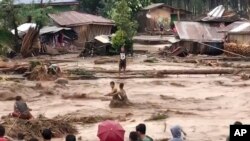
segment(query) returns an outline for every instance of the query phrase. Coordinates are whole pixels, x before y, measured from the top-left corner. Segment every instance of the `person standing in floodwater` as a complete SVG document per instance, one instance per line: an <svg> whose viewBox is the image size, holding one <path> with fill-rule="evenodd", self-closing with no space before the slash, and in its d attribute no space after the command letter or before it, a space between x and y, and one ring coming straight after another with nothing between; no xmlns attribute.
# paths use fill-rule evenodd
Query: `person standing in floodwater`
<svg viewBox="0 0 250 141"><path fill-rule="evenodd" d="M123 71L125 75L126 67L126 55L124 45L123 47L122 45L120 54L119 67L119 75L120 77L120 72Z"/></svg>

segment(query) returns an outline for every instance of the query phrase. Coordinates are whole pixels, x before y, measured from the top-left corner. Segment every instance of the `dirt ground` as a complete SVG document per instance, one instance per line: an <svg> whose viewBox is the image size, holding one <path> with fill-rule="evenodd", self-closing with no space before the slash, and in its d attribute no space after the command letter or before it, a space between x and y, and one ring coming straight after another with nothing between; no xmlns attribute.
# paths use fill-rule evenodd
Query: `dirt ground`
<svg viewBox="0 0 250 141"><path fill-rule="evenodd" d="M129 132L135 130L135 126L140 123L145 123L147 126L147 134L156 139L170 138L170 127L177 124L182 126L187 133L187 140L192 141L210 141L214 140L221 141L225 140L229 132L229 125L237 120L246 123L250 123L250 106L249 101L250 81L242 81L239 76L223 75L172 75L165 78L159 78L145 79L141 78L129 79L108 79L110 78L91 80L80 80L70 81L65 85L56 84L54 81L45 81L39 82L24 80L12 81L0 80L0 87L0 116L8 115L13 109L13 99L16 95L20 95L24 97L28 104L33 110L32 113L36 116L42 114L50 118L60 115L83 116L109 116L118 117L126 131L126 139L128 139ZM201 68L210 68L207 67L184 63L173 63L162 60L156 63L144 63L145 55L136 56L128 61L128 70L149 70L178 69ZM114 80L117 84L121 82L125 83L125 89L129 98L134 105L127 108L109 108L109 100L103 96L110 91L109 82ZM75 54L54 57L57 59L72 59L76 62L59 63L63 70L77 68L92 69L102 69L111 70L118 69L118 64L114 63L99 65L93 63L96 58L77 58ZM76 136L81 137L83 141L98 141L97 134L98 123L92 124L78 124L79 134ZM149 121L144 121L154 115L152 114L163 113L169 117L165 120ZM76 94L85 94L90 98L67 99L63 99L61 95L73 95ZM10 75L1 75L1 78L12 76ZM37 83L41 83L42 87L36 87ZM18 60L22 62L28 60Z"/></svg>

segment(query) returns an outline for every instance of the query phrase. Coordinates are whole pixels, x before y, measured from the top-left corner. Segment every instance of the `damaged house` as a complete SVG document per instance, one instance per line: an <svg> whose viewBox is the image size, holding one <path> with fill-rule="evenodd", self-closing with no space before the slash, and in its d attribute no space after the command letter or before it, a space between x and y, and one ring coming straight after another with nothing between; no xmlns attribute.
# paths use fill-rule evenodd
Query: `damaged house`
<svg viewBox="0 0 250 141"><path fill-rule="evenodd" d="M49 49L50 50L52 49L50 48L54 48L58 47L60 48L62 47L66 47L66 49L72 49L73 47L72 45L75 39L76 40L78 38L76 32L70 28L66 28L54 26L46 26L42 28L39 33L40 37L41 47L42 48L41 52L43 53L47 53Z"/></svg>
<svg viewBox="0 0 250 141"><path fill-rule="evenodd" d="M216 7L208 13L207 14L206 16L203 16L197 19L198 22L201 22L210 24L212 26L220 27L224 27L232 23L237 21L241 21L242 20L238 14L234 11L230 10L226 10L226 8L222 5L220 5Z"/></svg>
<svg viewBox="0 0 250 141"><path fill-rule="evenodd" d="M107 35L111 34L111 30L114 25L114 22L108 19L104 18L103 17L89 14L77 12L78 11L67 11L69 12L64 12L56 14L49 14L49 17L53 20L56 25L63 27L68 27L73 29L78 34L78 38L74 43L76 46L81 47L85 46L85 43L94 39L96 37L94 36L103 35Z"/></svg>
<svg viewBox="0 0 250 141"><path fill-rule="evenodd" d="M241 55L249 57L250 55L250 22L236 22L229 25L223 29L222 28L221 32L225 33L226 37L226 41L224 45L225 50ZM227 54L230 55L232 54Z"/></svg>
<svg viewBox="0 0 250 141"><path fill-rule="evenodd" d="M139 24L139 28L138 32L140 33L144 33L146 32L151 34L153 33L155 34L160 31L160 24L164 24L165 28L170 26L171 23L178 20L185 20L190 17L191 12L187 11L186 10L172 7L163 3L155 3L157 4L152 4L144 8L140 11L139 12L137 16L137 20Z"/></svg>
<svg viewBox="0 0 250 141"><path fill-rule="evenodd" d="M186 47L189 53L194 54L200 54L215 55L219 55L223 53L224 52L218 49L223 49L224 35L223 33L218 33L219 28L212 26L211 25L206 23L192 22L175 22L175 27L177 31L178 35L178 37L181 41L180 43L179 41L179 46L184 47Z"/></svg>

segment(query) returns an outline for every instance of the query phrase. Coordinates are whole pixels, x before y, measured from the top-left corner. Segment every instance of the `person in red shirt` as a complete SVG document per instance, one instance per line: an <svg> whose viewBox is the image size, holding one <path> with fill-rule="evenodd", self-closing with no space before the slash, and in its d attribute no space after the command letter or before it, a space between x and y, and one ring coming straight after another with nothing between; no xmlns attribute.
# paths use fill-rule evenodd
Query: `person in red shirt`
<svg viewBox="0 0 250 141"><path fill-rule="evenodd" d="M8 140L4 137L5 133L5 129L1 124L0 126L0 141L6 141Z"/></svg>

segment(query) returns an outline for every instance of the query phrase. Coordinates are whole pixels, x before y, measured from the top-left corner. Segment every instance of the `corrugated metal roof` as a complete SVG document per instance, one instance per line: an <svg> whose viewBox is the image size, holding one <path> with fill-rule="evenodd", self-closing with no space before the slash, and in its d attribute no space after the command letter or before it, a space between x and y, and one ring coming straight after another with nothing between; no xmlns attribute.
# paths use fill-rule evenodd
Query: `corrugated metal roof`
<svg viewBox="0 0 250 141"><path fill-rule="evenodd" d="M162 6L175 10L179 10L186 13L193 13L184 9L176 8L163 3L153 3L155 4L148 5L148 6L143 8L143 10L149 10L157 8Z"/></svg>
<svg viewBox="0 0 250 141"><path fill-rule="evenodd" d="M238 14L232 11L225 11L225 7L223 5L219 5L221 6L218 6L208 13L206 17L203 17L198 20L198 21L209 22L232 22L239 21L241 20L239 16L240 15L236 15Z"/></svg>
<svg viewBox="0 0 250 141"><path fill-rule="evenodd" d="M106 44L110 43L111 45L111 42L108 35L99 35L101 36L96 36L95 39L105 44Z"/></svg>
<svg viewBox="0 0 250 141"><path fill-rule="evenodd" d="M47 26L43 27L40 31L40 35L42 35L48 33L56 33L63 30L71 30L71 28L66 28L54 26Z"/></svg>
<svg viewBox="0 0 250 141"><path fill-rule="evenodd" d="M160 6L163 6L165 4L163 3L156 3L154 4L148 5L148 6L143 8L144 10L148 10L156 8Z"/></svg>
<svg viewBox="0 0 250 141"><path fill-rule="evenodd" d="M218 28L210 26L209 24L196 22L175 22L175 26L179 36L181 40L203 42L219 42L223 41L224 34L220 33L217 32Z"/></svg>
<svg viewBox="0 0 250 141"><path fill-rule="evenodd" d="M239 22L235 22L231 24L230 24L227 26L218 30L220 32L228 32L233 29L239 26L244 23L245 23L247 22L240 21Z"/></svg>
<svg viewBox="0 0 250 141"><path fill-rule="evenodd" d="M74 4L79 3L78 0L43 0L43 3L46 4L53 4L51 5L56 4L64 4L62 3L66 4L70 4L70 3ZM14 0L14 5L27 4L40 4L41 2L41 0Z"/></svg>
<svg viewBox="0 0 250 141"><path fill-rule="evenodd" d="M35 28L36 26L36 24L34 23L25 23L21 25L20 24L17 28L19 37L20 36L22 36L27 33L30 28ZM11 29L12 34L15 34L14 28L12 31Z"/></svg>
<svg viewBox="0 0 250 141"><path fill-rule="evenodd" d="M207 14L207 16L212 17L216 17L217 18L222 17L222 16L225 11L225 7L222 5L220 5L216 7Z"/></svg>
<svg viewBox="0 0 250 141"><path fill-rule="evenodd" d="M56 14L49 14L50 18L55 22L61 26L74 26L90 24L108 25L114 25L114 24L111 20L104 18L103 17L89 14L77 12L75 11L66 11L68 12L64 12Z"/></svg>
<svg viewBox="0 0 250 141"><path fill-rule="evenodd" d="M232 32L241 32L244 31L242 32L246 31L248 31L246 30L250 27L250 23L244 23L238 26L239 27L234 28L231 30L229 31Z"/></svg>
<svg viewBox="0 0 250 141"><path fill-rule="evenodd" d="M224 34L224 32L229 33L237 33L250 32L250 21L243 21L241 22L235 22L229 25L224 28L218 30L219 32L223 32Z"/></svg>

